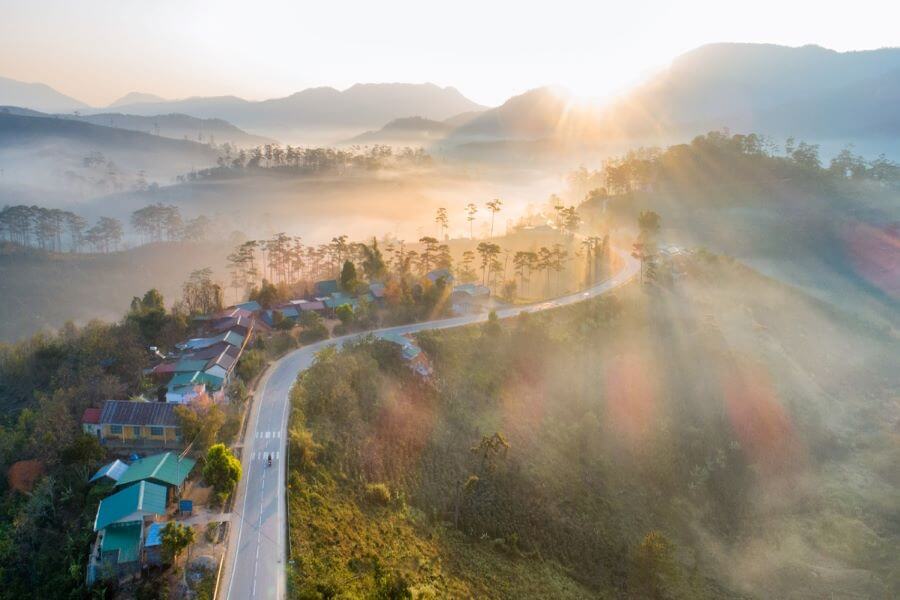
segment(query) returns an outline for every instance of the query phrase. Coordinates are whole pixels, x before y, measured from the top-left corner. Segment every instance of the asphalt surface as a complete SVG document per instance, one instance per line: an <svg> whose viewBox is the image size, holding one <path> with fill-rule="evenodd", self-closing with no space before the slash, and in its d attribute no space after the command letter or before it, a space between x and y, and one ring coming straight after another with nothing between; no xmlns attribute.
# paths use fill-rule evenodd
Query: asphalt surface
<svg viewBox="0 0 900 600"><path fill-rule="evenodd" d="M220 581L220 597L236 600L279 599L286 597L286 530L285 461L289 397L289 393L299 373L311 365L317 352L330 345L339 344L371 334L388 333L407 334L432 329L445 329L487 321L486 313L411 324L324 340L296 350L282 358L270 368L259 385L244 438L242 459L243 475L236 494L226 559ZM624 255L625 265L616 275L586 290L535 304L513 307L497 311L498 318L509 318L524 312L535 312L570 305L608 293L633 279L639 271L639 262ZM269 454L273 460L271 468L266 464Z"/></svg>

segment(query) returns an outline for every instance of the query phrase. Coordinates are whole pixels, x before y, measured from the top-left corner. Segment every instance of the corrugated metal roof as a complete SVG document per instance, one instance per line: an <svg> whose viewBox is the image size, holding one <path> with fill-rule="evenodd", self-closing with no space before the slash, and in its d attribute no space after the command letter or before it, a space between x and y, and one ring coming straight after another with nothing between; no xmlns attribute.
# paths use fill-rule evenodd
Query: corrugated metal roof
<svg viewBox="0 0 900 600"><path fill-rule="evenodd" d="M411 360L421 353L421 349L410 339L400 334L390 332L377 334L378 337L382 339L400 345L403 357L407 360Z"/></svg>
<svg viewBox="0 0 900 600"><path fill-rule="evenodd" d="M117 563L127 563L137 561L139 556L142 526L140 523L124 526L114 526L106 528L101 545L101 553L110 553L117 552Z"/></svg>
<svg viewBox="0 0 900 600"><path fill-rule="evenodd" d="M107 400L104 404L100 419L100 424L127 425L165 426L173 427L178 425L178 420L175 414L173 405L159 402L138 402L114 400Z"/></svg>
<svg viewBox="0 0 900 600"><path fill-rule="evenodd" d="M95 520L94 531L98 531L116 523L129 523L141 521L145 515L156 514L164 515L166 507L166 487L150 482L142 481L137 484L121 490L101 500Z"/></svg>
<svg viewBox="0 0 900 600"><path fill-rule="evenodd" d="M261 305L255 301L249 301L244 303L236 304L235 308L241 309L249 311L255 312L261 309Z"/></svg>
<svg viewBox="0 0 900 600"><path fill-rule="evenodd" d="M121 477L129 467L127 464L120 460L117 459L112 462L107 464L102 467L90 478L89 483L91 483L104 477L107 477L117 483Z"/></svg>
<svg viewBox="0 0 900 600"><path fill-rule="evenodd" d="M99 424L100 420L101 413L101 409L97 408L88 408L84 411L82 419L82 423L89 424Z"/></svg>
<svg viewBox="0 0 900 600"><path fill-rule="evenodd" d="M166 452L144 458L134 462L119 479L116 487L123 487L139 481L150 480L158 481L174 486L180 486L186 478L197 462L187 457L179 459L178 455L171 452Z"/></svg>
<svg viewBox="0 0 900 600"><path fill-rule="evenodd" d="M337 280L325 280L321 281L315 282L314 287L314 293L318 296L322 296L334 293L339 290L339 286Z"/></svg>
<svg viewBox="0 0 900 600"><path fill-rule="evenodd" d="M182 387L186 387L204 384L208 385L212 388L220 388L224 382L224 379L211 374L198 371L190 373L179 373L172 378L168 385L168 389L171 390Z"/></svg>
<svg viewBox="0 0 900 600"><path fill-rule="evenodd" d="M145 544L145 547L151 547L160 546L162 543L161 533L167 522L153 522L147 529Z"/></svg>
<svg viewBox="0 0 900 600"><path fill-rule="evenodd" d="M204 369L207 361L202 359L195 359L188 357L184 357L175 364L175 373L186 373L199 371Z"/></svg>

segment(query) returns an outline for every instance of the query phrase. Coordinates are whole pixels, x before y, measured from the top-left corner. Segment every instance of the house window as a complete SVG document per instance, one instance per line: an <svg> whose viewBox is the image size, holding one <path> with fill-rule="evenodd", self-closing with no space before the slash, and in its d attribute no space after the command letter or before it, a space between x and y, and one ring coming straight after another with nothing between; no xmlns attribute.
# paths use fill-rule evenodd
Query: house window
<svg viewBox="0 0 900 600"><path fill-rule="evenodd" d="M113 434L121 434L122 432L122 426L120 425L110 425L110 433Z"/></svg>
<svg viewBox="0 0 900 600"><path fill-rule="evenodd" d="M141 434L141 427L139 426L133 426L132 429L133 435L136 436L140 436Z"/></svg>
<svg viewBox="0 0 900 600"><path fill-rule="evenodd" d="M161 427L150 427L150 433L152 436L156 436L161 437L164 433L164 429Z"/></svg>

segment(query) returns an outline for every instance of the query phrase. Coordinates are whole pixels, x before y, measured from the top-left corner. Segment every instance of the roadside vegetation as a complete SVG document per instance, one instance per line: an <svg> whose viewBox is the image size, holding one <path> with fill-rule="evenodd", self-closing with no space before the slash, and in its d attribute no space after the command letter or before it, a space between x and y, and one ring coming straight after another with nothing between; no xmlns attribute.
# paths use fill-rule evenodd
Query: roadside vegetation
<svg viewBox="0 0 900 600"><path fill-rule="evenodd" d="M294 388L290 432L291 580L295 597L365 596L377 592L376 573L389 573L420 596L707 598L784 595L800 582L814 594L864 589L873 597L897 594L896 559L891 552L900 539L890 517L891 462L897 458L889 428L868 429L873 414L887 416L898 381L889 357L897 354L895 338L725 258L699 252L683 259L674 278L661 266L657 281L577 306L474 327L418 334L418 343L434 363L434 377L425 381L403 367L387 346L373 340L322 353ZM851 367L827 348L838 342L865 367ZM858 488L857 478L879 483ZM830 564L825 580L819 565ZM863 443L865 453L849 452Z"/></svg>

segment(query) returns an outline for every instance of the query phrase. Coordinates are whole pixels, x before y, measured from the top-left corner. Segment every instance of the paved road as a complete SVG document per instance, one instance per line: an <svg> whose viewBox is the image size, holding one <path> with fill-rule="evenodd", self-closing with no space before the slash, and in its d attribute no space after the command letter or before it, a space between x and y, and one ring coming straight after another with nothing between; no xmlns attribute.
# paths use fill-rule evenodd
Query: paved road
<svg viewBox="0 0 900 600"><path fill-rule="evenodd" d="M317 352L327 346L344 342L372 333L391 333L407 334L429 329L444 329L486 321L487 315L481 314L417 323L326 340L299 349L278 360L259 384L243 444L243 476L237 491L228 548L221 580L225 598L233 600L280 599L286 597L286 570L283 565L286 556L285 503L285 459L289 392L299 373L311 365ZM626 264L615 276L584 291L539 303L496 311L499 318L509 318L524 312L535 312L572 304L607 293L633 279L639 270L639 263L630 257L625 257ZM269 453L273 456L273 467L266 466Z"/></svg>

